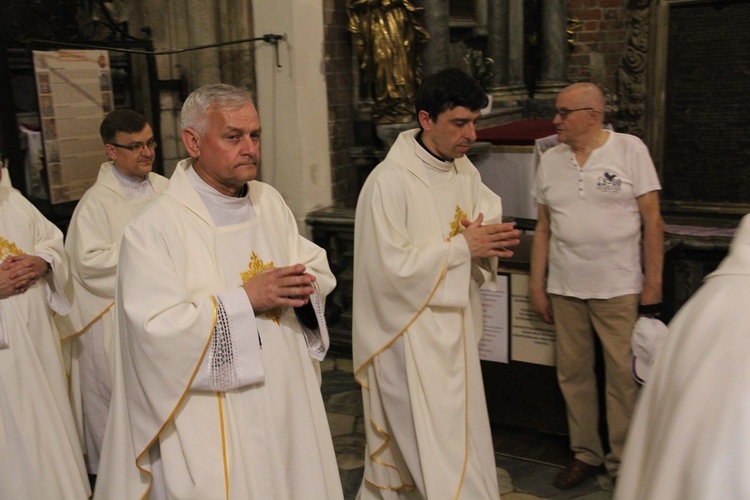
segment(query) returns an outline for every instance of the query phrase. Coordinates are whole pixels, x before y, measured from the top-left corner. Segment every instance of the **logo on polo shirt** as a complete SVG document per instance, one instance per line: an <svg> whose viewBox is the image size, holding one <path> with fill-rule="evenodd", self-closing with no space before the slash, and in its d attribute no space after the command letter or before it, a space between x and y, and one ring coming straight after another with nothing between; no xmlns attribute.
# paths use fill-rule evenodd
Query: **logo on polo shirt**
<svg viewBox="0 0 750 500"><path fill-rule="evenodd" d="M616 174L611 174L605 171L602 177L601 175L597 180L597 189L601 192L620 192L622 185L622 180L618 178Z"/></svg>

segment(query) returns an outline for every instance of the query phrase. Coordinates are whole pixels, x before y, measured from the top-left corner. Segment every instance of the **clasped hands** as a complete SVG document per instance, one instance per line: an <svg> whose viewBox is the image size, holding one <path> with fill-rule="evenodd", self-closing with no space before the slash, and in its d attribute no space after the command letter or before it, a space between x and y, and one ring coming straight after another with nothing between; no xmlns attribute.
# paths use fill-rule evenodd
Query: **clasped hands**
<svg viewBox="0 0 750 500"><path fill-rule="evenodd" d="M295 265L268 269L260 272L242 284L255 311L263 311L279 307L301 307L308 303L310 295L315 291L311 283L317 279L312 275L307 273L304 265L300 264ZM472 222L467 219L460 221L464 228L463 235L467 242L472 260L492 256L508 258L514 253L506 248L520 244L519 231L514 229L515 223L502 223L482 225L484 215L480 213L476 220Z"/></svg>
<svg viewBox="0 0 750 500"><path fill-rule="evenodd" d="M242 284L255 311L259 312L279 307L301 307L308 303L310 295L315 291L312 284L316 279L314 275L307 273L304 265L300 264L263 270Z"/></svg>
<svg viewBox="0 0 750 500"><path fill-rule="evenodd" d="M40 257L32 255L23 254L9 257L0 265L0 299L23 294L43 276L47 268L48 263Z"/></svg>
<svg viewBox="0 0 750 500"><path fill-rule="evenodd" d="M482 225L483 215L481 212L475 221L472 222L467 219L462 220L461 223L464 228L462 233L467 243L470 253L472 259L478 259L488 257L497 257L508 258L514 254L509 248L520 244L519 231L515 229L515 223L499 223Z"/></svg>

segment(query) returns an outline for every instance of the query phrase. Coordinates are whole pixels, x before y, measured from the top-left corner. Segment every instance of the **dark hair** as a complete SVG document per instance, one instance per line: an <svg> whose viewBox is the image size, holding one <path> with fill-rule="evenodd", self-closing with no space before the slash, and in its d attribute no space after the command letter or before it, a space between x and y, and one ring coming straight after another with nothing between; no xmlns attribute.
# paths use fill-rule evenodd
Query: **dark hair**
<svg viewBox="0 0 750 500"><path fill-rule="evenodd" d="M135 111L128 109L118 109L112 111L105 117L100 126L100 134L104 144L113 143L118 132L131 133L136 133L142 131L148 123L145 117L141 114Z"/></svg>
<svg viewBox="0 0 750 500"><path fill-rule="evenodd" d="M458 68L448 68L426 77L417 92L415 102L417 121L419 112L423 110L427 112L430 118L435 122L441 113L459 106L475 111L483 108L488 105L489 100L486 94L478 82L472 77Z"/></svg>

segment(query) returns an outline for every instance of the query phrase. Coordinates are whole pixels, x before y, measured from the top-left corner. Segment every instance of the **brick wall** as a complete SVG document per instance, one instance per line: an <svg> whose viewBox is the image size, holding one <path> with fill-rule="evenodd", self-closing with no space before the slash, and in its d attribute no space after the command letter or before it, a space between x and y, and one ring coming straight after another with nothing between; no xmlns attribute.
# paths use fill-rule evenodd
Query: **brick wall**
<svg viewBox="0 0 750 500"><path fill-rule="evenodd" d="M332 196L336 206L352 207L356 204L357 188L356 174L349 157L349 150L353 144L353 87L352 52L350 35L347 28L346 0L324 0L325 58L325 66L329 112L328 122L330 137L332 176Z"/></svg>
<svg viewBox="0 0 750 500"><path fill-rule="evenodd" d="M573 32L575 44L568 60L568 77L570 81L591 81L601 85L607 94L613 94L616 90L616 81L618 66L627 46L629 22L631 15L626 2L621 0L568 0L568 18L580 20L581 26Z"/></svg>

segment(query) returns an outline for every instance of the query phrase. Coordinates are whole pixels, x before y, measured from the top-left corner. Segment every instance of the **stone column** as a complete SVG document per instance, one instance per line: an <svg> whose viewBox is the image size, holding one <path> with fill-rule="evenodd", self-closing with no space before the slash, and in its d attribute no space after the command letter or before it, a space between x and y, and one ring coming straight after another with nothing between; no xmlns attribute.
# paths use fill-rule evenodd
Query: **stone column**
<svg viewBox="0 0 750 500"><path fill-rule="evenodd" d="M474 17L476 25L473 31L474 36L484 36L488 35L488 4L490 0L474 0Z"/></svg>
<svg viewBox="0 0 750 500"><path fill-rule="evenodd" d="M487 49L487 56L493 59L494 63L494 77L493 84L499 88L507 87L509 82L508 59L509 36L508 27L508 16L510 0L490 0L488 7L488 26Z"/></svg>
<svg viewBox="0 0 750 500"><path fill-rule="evenodd" d="M426 44L422 53L422 59L423 75L426 76L449 67L450 38L449 27L449 0L424 0L423 4L424 10L424 26L430 37Z"/></svg>
<svg viewBox="0 0 750 500"><path fill-rule="evenodd" d="M226 46L221 49L219 62L220 66L221 82L238 86L251 90L255 90L254 57L254 42ZM219 12L219 23L217 27L218 31L219 41L228 41L248 39L254 37L252 17L252 7L250 2L231 0L223 0L216 2Z"/></svg>
<svg viewBox="0 0 750 500"><path fill-rule="evenodd" d="M508 53L508 83L512 89L522 89L525 94L526 86L524 82L524 13L523 2L511 1L508 10L508 30L509 34Z"/></svg>
<svg viewBox="0 0 750 500"><path fill-rule="evenodd" d="M488 6L488 23L487 56L493 59L495 76L493 94L495 98L504 101L514 101L526 94L526 88L523 80L524 56L524 36L523 3L512 0L490 0Z"/></svg>
<svg viewBox="0 0 750 500"><path fill-rule="evenodd" d="M187 28L190 47L217 43L216 18L216 7L213 0L194 0L187 11L188 23ZM218 65L219 56L217 48L198 50L191 53L191 58L193 74L193 87L197 88L203 85L222 81Z"/></svg>
<svg viewBox="0 0 750 500"><path fill-rule="evenodd" d="M567 47L566 34L567 12L567 0L541 0L542 26L540 31L541 45L541 59L540 78L536 89L538 94L555 94L567 84Z"/></svg>

